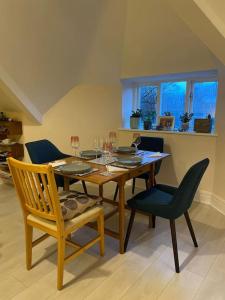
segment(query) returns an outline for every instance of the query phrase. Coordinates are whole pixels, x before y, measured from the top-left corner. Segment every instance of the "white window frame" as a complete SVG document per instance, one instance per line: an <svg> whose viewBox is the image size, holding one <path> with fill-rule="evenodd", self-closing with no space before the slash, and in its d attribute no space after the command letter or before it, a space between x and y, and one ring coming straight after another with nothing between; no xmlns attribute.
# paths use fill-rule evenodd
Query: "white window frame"
<svg viewBox="0 0 225 300"><path fill-rule="evenodd" d="M186 78L169 80L169 79L165 80L153 81L149 81L140 83L136 83L134 88L133 91L133 110L135 110L140 107L140 88L147 86L158 86L157 100L156 107L156 115L157 113L156 121L160 115L161 117L161 84L163 83L176 82L181 82L186 81L187 83L186 93L185 100L184 112L192 113L193 111L192 101L193 97L193 89L194 83L205 82L210 82L215 81L219 82L217 77L200 77L198 78L192 78L194 79Z"/></svg>

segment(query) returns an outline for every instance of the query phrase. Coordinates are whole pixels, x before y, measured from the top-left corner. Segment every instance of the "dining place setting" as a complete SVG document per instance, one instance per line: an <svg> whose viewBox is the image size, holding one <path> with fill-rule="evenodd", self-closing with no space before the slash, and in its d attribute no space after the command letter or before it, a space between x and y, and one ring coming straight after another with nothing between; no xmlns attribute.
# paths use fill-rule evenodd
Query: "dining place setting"
<svg viewBox="0 0 225 300"><path fill-rule="evenodd" d="M79 151L80 145L80 141L79 136L71 136L71 146L74 151L74 155L69 159L58 160L50 163L54 168L56 172L60 172L66 175L86 176L87 175L98 172L99 175L109 177L113 175L113 173L118 172L127 171L127 169L133 169L145 163L152 158L161 158L162 154L159 152L150 152L137 149L141 142L141 138L140 134L136 133L133 134L133 141L131 146L117 146L117 137L116 132L110 132L108 137L95 137L93 143L93 149Z"/></svg>

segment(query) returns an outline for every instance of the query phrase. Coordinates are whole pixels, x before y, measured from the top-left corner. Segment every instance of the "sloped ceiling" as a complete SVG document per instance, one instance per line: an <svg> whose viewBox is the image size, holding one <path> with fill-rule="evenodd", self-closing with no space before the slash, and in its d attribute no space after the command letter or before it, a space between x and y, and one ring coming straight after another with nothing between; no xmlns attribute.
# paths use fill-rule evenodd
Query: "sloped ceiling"
<svg viewBox="0 0 225 300"><path fill-rule="evenodd" d="M202 66L213 67L208 49L225 63L225 42L221 24L219 32L218 27L219 18L221 23L222 15L211 20L221 9L220 5L216 6L212 0L145 0L139 1L131 0L21 0L0 1L0 38L1 42L0 53L0 109L9 110L15 108L28 114L38 122L41 122L42 117L50 108L76 85L89 83L106 84L118 83L121 76L136 76L146 75L151 71L157 73L173 69L173 66L178 66L194 57L193 63L199 71ZM208 48L204 47L195 36L197 35ZM181 72L186 71L181 68L174 71ZM207 7L207 14L201 9ZM172 14L172 7L176 13Z"/></svg>
<svg viewBox="0 0 225 300"><path fill-rule="evenodd" d="M77 84L90 82L111 81L115 80L111 74L119 73L118 62L113 64L121 48L122 40L123 21L125 13L125 0L45 0L9 0L0 2L0 38L1 42L0 53L0 66L11 80L18 86L26 97L35 107L37 112L42 115L73 87ZM5 107L7 101L2 100L1 106Z"/></svg>
<svg viewBox="0 0 225 300"><path fill-rule="evenodd" d="M224 1L218 0L167 0L167 1L175 11L183 20L196 35L210 50L220 61L225 66L225 5Z"/></svg>

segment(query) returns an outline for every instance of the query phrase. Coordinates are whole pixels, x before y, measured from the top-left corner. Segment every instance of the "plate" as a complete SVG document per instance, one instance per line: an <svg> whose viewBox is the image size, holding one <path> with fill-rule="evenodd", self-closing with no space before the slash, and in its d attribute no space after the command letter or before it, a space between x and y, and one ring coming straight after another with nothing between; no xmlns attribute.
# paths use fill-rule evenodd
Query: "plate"
<svg viewBox="0 0 225 300"><path fill-rule="evenodd" d="M141 164L142 160L142 158L140 157L124 157L122 158L118 158L118 163L125 166L135 166Z"/></svg>
<svg viewBox="0 0 225 300"><path fill-rule="evenodd" d="M118 147L116 150L117 153L135 153L136 152L136 148L134 147L120 146L122 147Z"/></svg>
<svg viewBox="0 0 225 300"><path fill-rule="evenodd" d="M89 172L92 170L91 166L87 164L79 162L75 163L64 165L59 166L57 169L66 174L81 174Z"/></svg>
<svg viewBox="0 0 225 300"><path fill-rule="evenodd" d="M7 143L2 141L1 143L0 141L0 145L3 146L11 146L16 144L16 142L11 142Z"/></svg>
<svg viewBox="0 0 225 300"><path fill-rule="evenodd" d="M93 159L91 158L96 158L96 154L97 154L97 158L101 157L102 154L101 151L89 150L84 150L86 151L81 151L80 154L81 157L88 158Z"/></svg>

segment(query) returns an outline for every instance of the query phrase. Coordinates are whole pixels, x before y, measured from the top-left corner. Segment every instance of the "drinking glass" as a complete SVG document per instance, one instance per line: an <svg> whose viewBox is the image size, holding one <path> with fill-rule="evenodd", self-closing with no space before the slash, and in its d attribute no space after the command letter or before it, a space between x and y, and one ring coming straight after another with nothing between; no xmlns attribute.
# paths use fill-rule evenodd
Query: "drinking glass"
<svg viewBox="0 0 225 300"><path fill-rule="evenodd" d="M99 149L100 151L100 141L99 137L95 137L93 143L94 150L96 151L96 158L97 160L97 156Z"/></svg>
<svg viewBox="0 0 225 300"><path fill-rule="evenodd" d="M134 133L133 136L133 141L134 139L133 143L135 147L136 151L137 154L138 150L138 146L141 142L141 137L139 133Z"/></svg>
<svg viewBox="0 0 225 300"><path fill-rule="evenodd" d="M75 152L75 156L77 156L77 150L78 150L80 145L79 141L79 137L77 136L71 136L71 146L74 150Z"/></svg>
<svg viewBox="0 0 225 300"><path fill-rule="evenodd" d="M116 145L117 141L117 136L116 132L112 131L110 132L109 133L109 140L112 145L113 150L114 149Z"/></svg>

